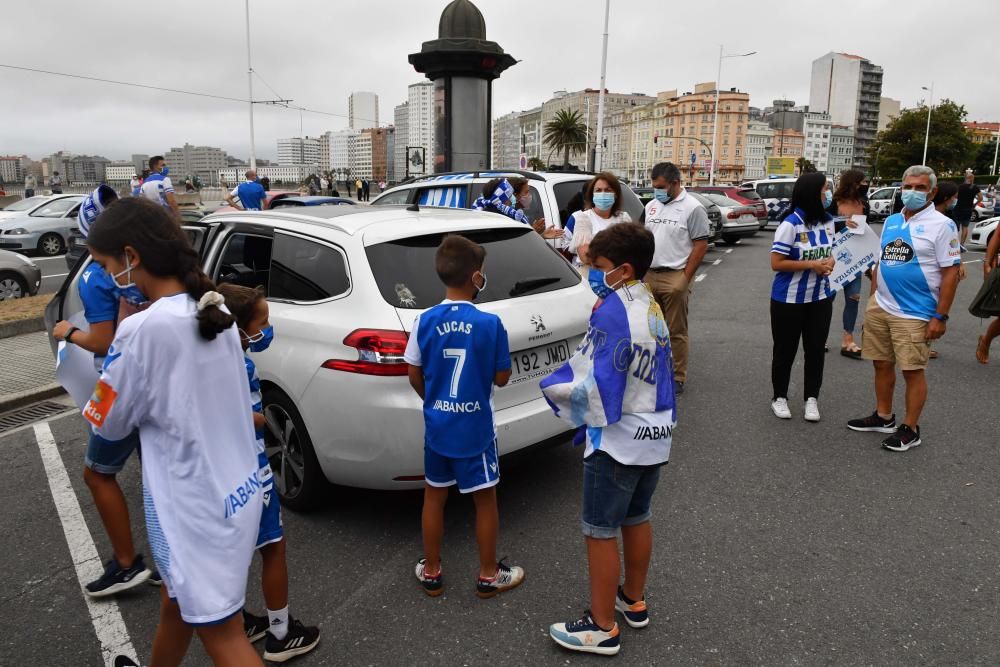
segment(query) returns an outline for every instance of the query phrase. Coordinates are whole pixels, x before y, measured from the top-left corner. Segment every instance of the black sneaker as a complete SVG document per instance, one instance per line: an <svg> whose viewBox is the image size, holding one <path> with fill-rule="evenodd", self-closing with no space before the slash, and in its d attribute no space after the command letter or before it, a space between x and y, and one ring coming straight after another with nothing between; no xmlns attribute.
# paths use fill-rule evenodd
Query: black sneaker
<svg viewBox="0 0 1000 667"><path fill-rule="evenodd" d="M919 425L915 431L905 424L900 424L894 434L885 439L882 443L882 447L891 451L904 452L921 444Z"/></svg>
<svg viewBox="0 0 1000 667"><path fill-rule="evenodd" d="M415 575L427 595L433 597L439 596L444 593L443 584L443 569L439 571L436 575L430 576L426 576L426 558L421 558L418 562L415 569Z"/></svg>
<svg viewBox="0 0 1000 667"><path fill-rule="evenodd" d="M151 575L147 582L149 585L158 587L162 585L162 578L158 570L153 570Z"/></svg>
<svg viewBox="0 0 1000 667"><path fill-rule="evenodd" d="M113 667L139 667L138 663L128 656L122 655L117 655L113 661Z"/></svg>
<svg viewBox="0 0 1000 667"><path fill-rule="evenodd" d="M674 386L675 392L675 396L680 395L684 393L685 386L685 382L675 381Z"/></svg>
<svg viewBox="0 0 1000 667"><path fill-rule="evenodd" d="M313 650L319 642L320 634L317 627L306 627L300 621L289 617L288 634L280 641L268 632L265 645L264 659L275 662L284 662Z"/></svg>
<svg viewBox="0 0 1000 667"><path fill-rule="evenodd" d="M477 587L476 594L479 598L484 599L492 598L499 593L507 591L517 587L523 582L525 574L523 568L516 566L509 566L504 563L502 559L497 566L497 572L493 578L487 579L480 577L477 580Z"/></svg>
<svg viewBox="0 0 1000 667"><path fill-rule="evenodd" d="M896 423L894 414L888 419L882 419L876 410L870 416L863 418L850 420L847 425L849 429L856 431L866 432L894 433L896 430Z"/></svg>
<svg viewBox="0 0 1000 667"><path fill-rule="evenodd" d="M247 639L252 643L264 638L269 627L269 619L265 616L259 616L249 613L244 608L243 612L244 628Z"/></svg>
<svg viewBox="0 0 1000 667"><path fill-rule="evenodd" d="M142 555L138 554L129 568L122 568L114 557L106 563L105 570L100 578L85 585L85 593L91 597L103 597L119 593L142 584L149 579L151 573L144 563Z"/></svg>

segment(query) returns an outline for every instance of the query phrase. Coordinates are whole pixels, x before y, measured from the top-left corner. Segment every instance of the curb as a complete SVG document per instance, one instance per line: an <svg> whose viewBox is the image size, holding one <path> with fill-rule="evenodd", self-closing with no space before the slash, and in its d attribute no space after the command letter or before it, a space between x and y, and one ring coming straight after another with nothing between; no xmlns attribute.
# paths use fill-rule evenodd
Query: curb
<svg viewBox="0 0 1000 667"><path fill-rule="evenodd" d="M39 332L46 330L45 322L43 317L39 317L28 319L9 322L0 324L0 338L5 338L23 334Z"/></svg>
<svg viewBox="0 0 1000 667"><path fill-rule="evenodd" d="M52 383L24 391L0 396L0 413L7 412L31 403L61 395L65 393L65 389L57 383Z"/></svg>

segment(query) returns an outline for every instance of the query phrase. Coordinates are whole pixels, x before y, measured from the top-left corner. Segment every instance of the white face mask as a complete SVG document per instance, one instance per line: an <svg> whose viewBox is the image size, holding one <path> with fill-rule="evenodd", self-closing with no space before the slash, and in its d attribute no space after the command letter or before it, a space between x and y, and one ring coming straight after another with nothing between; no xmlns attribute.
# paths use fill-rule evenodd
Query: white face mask
<svg viewBox="0 0 1000 667"><path fill-rule="evenodd" d="M118 289L123 290L135 287L135 283L131 278L131 271L135 268L129 261L127 254L124 255L126 265L125 269L111 276L114 283ZM127 275L126 280L129 281L125 284L118 283L118 277L123 275Z"/></svg>

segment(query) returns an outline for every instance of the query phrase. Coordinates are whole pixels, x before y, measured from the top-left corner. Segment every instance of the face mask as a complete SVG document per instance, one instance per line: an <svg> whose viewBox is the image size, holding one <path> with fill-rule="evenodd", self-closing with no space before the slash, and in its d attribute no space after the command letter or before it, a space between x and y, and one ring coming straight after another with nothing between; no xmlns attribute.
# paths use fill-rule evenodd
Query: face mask
<svg viewBox="0 0 1000 667"><path fill-rule="evenodd" d="M614 292L618 286L613 287L607 283L607 276L620 268L619 266L606 273L597 268L593 267L589 269L588 277L588 281L592 290L599 298L604 299Z"/></svg>
<svg viewBox="0 0 1000 667"><path fill-rule="evenodd" d="M478 273L482 278L483 281L481 286L476 286L473 280L473 286L476 287L476 292L473 296L473 301L486 289L487 283L487 278L485 274L481 272Z"/></svg>
<svg viewBox="0 0 1000 667"><path fill-rule="evenodd" d="M947 205L947 210L952 210L956 207L957 203L957 198L955 198Z"/></svg>
<svg viewBox="0 0 1000 667"><path fill-rule="evenodd" d="M870 186L867 184L863 184L865 185L860 186L859 193L862 197L867 196Z"/></svg>
<svg viewBox="0 0 1000 667"><path fill-rule="evenodd" d="M518 202L523 210L529 208L533 201L533 195L529 193L518 198Z"/></svg>
<svg viewBox="0 0 1000 667"><path fill-rule="evenodd" d="M829 190L824 191L824 207L829 207L833 202L833 193Z"/></svg>
<svg viewBox="0 0 1000 667"><path fill-rule="evenodd" d="M164 166L161 171L161 173L163 176L167 176L169 172L169 167Z"/></svg>
<svg viewBox="0 0 1000 667"><path fill-rule="evenodd" d="M241 330L243 337L249 344L250 351L255 352L262 352L269 348L274 336L273 326L267 326L252 336L248 335Z"/></svg>
<svg viewBox="0 0 1000 667"><path fill-rule="evenodd" d="M112 280L117 288L121 290L125 290L134 287L136 283L131 280L131 273L134 267L131 264L126 253L124 256L126 267L125 269L112 275ZM122 284L118 282L118 276L126 275L127 284Z"/></svg>
<svg viewBox="0 0 1000 667"><path fill-rule="evenodd" d="M903 190L901 194L902 201L905 208L911 211L915 211L919 210L925 206L927 202L927 193L914 190Z"/></svg>
<svg viewBox="0 0 1000 667"><path fill-rule="evenodd" d="M672 197L668 193L667 189L654 188L653 192L655 199L661 203L665 204L672 200Z"/></svg>
<svg viewBox="0 0 1000 667"><path fill-rule="evenodd" d="M610 210L614 203L616 197L614 192L599 192L598 193L594 193L592 198L595 207L602 211Z"/></svg>

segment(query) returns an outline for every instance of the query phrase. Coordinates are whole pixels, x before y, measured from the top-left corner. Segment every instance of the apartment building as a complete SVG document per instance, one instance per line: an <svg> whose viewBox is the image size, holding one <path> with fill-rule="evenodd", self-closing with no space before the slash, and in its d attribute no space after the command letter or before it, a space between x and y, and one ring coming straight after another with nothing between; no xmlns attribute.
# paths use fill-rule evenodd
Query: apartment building
<svg viewBox="0 0 1000 667"><path fill-rule="evenodd" d="M295 137L283 139L278 139L277 143L278 165L302 165L317 168L321 165L321 142L319 138L305 136L307 137Z"/></svg>
<svg viewBox="0 0 1000 667"><path fill-rule="evenodd" d="M407 171L407 154L406 149L408 142L408 127L409 115L408 102L404 102L394 108L394 123L395 131L393 157L394 167L392 177L389 179L393 182L401 181L406 177Z"/></svg>
<svg viewBox="0 0 1000 667"><path fill-rule="evenodd" d="M830 136L832 123L830 115L826 113L818 113L809 111L803 113L804 126L803 131L805 142L803 149L803 156L812 163L819 172L828 173L828 160L830 149Z"/></svg>
<svg viewBox="0 0 1000 667"><path fill-rule="evenodd" d="M843 171L851 169L854 163L854 130L849 126L833 124L830 131L830 148L826 173L835 177L839 176Z"/></svg>
<svg viewBox="0 0 1000 667"><path fill-rule="evenodd" d="M348 100L349 114L349 128L358 131L369 128L379 127L379 110L377 93L360 91L351 93Z"/></svg>
<svg viewBox="0 0 1000 667"><path fill-rule="evenodd" d="M759 120L752 120L748 123L744 154L744 171L743 180L754 180L767 178L767 158L772 155L774 140L774 131L767 122Z"/></svg>
<svg viewBox="0 0 1000 667"><path fill-rule="evenodd" d="M226 153L220 148L205 146L194 146L186 142L182 147L174 147L165 153L164 158L172 173L174 180L181 182L188 177L198 177L204 184L214 184L217 177L218 170L225 168L228 163Z"/></svg>
<svg viewBox="0 0 1000 667"><path fill-rule="evenodd" d="M883 70L862 56L831 52L813 61L809 105L810 111L829 113L833 123L844 126L852 126L855 132L854 155L854 166L863 169L868 169L867 149L875 139L879 128Z"/></svg>
<svg viewBox="0 0 1000 667"><path fill-rule="evenodd" d="M491 167L495 169L514 168L519 167L519 158L521 150L521 135L520 112L511 112L492 120L492 144Z"/></svg>

